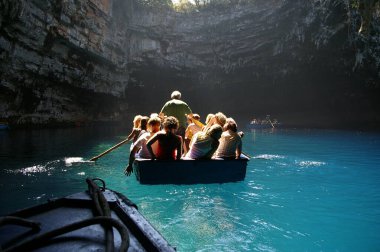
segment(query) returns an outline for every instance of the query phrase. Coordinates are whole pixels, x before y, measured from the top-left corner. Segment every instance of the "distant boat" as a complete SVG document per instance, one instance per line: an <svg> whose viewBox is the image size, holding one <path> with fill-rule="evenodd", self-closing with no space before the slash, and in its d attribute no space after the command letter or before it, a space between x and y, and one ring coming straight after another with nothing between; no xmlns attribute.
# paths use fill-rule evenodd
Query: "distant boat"
<svg viewBox="0 0 380 252"><path fill-rule="evenodd" d="M249 129L264 129L275 128L280 126L280 122L279 124L275 118L273 121L271 120L269 115L267 115L265 119L261 120L262 119L255 119L257 118L252 119L250 123L245 126Z"/></svg>
<svg viewBox="0 0 380 252"><path fill-rule="evenodd" d="M133 165L136 178L141 184L199 184L220 183L235 182L244 180L246 175L246 169L249 158L243 154L241 159L237 159L225 160L221 159L201 160L194 160L190 159L186 160L153 160L136 158Z"/></svg>
<svg viewBox="0 0 380 252"><path fill-rule="evenodd" d="M3 251L29 251L33 250L44 251L115 251L160 251L175 252L175 250L161 235L139 212L136 205L123 195L119 193L105 188L104 182L99 179L87 179L89 190L58 199L52 200L44 204L22 210L0 218L0 246ZM100 189L93 181L101 181L103 185Z"/></svg>
<svg viewBox="0 0 380 252"><path fill-rule="evenodd" d="M249 123L248 125L247 123L247 128L250 129L265 129L274 128L271 124L265 123L263 124L259 123L261 124L255 123Z"/></svg>

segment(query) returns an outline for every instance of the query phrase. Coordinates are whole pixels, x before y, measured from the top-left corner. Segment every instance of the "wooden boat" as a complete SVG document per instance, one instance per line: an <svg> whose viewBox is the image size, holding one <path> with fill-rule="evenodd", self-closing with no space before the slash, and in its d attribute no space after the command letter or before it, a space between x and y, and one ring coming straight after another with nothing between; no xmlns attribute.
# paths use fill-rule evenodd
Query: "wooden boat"
<svg viewBox="0 0 380 252"><path fill-rule="evenodd" d="M250 159L243 154L241 159L237 159L223 160L224 159L200 160L184 159L173 161L175 160L153 160L136 158L133 165L134 170L137 180L142 184L196 184L200 183L204 184L213 183L224 183L241 181L245 179L247 163Z"/></svg>
<svg viewBox="0 0 380 252"><path fill-rule="evenodd" d="M280 124L275 118L273 122L272 121L270 118L270 115L267 115L265 119L261 120L262 119L255 119L255 118L248 124L246 126L247 129L265 129L276 128L280 126Z"/></svg>
<svg viewBox="0 0 380 252"><path fill-rule="evenodd" d="M121 251L165 251L174 252L175 250L151 225L138 211L136 206L122 194L105 188L104 182L98 179L87 179L89 190L51 201L45 204L22 210L5 217L0 218L0 251L29 251L33 250L44 251L113 251L113 249ZM93 182L97 180L101 181L104 185L100 188Z"/></svg>
<svg viewBox="0 0 380 252"><path fill-rule="evenodd" d="M250 129L269 129L274 128L271 124L267 123L262 124L254 123L249 123L248 125L247 123L247 128Z"/></svg>

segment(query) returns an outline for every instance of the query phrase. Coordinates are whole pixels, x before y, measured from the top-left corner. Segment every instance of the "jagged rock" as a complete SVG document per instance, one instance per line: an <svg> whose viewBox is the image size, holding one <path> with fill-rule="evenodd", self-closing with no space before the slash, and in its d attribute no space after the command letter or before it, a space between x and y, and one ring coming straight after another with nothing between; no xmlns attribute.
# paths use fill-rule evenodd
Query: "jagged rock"
<svg viewBox="0 0 380 252"><path fill-rule="evenodd" d="M1 106L0 117L6 118L13 123L21 124L26 123L37 123L48 124L52 122L74 122L78 120L104 120L114 118L104 113L106 118L97 118L97 115L108 109L107 105L98 111L91 111L91 107L97 107L98 101L91 97L104 96L116 103L121 102L128 83L128 73L126 67L127 59L126 55L128 50L120 41L124 41L126 30L119 30L113 23L111 15L112 6L107 5L113 1L34 1L2 1L5 8L1 10L0 46L1 50L1 81L0 88L3 92L0 100ZM116 112L121 112L119 108L115 107ZM14 101L8 97L17 97ZM82 99L87 100L88 104L84 103Z"/></svg>
<svg viewBox="0 0 380 252"><path fill-rule="evenodd" d="M2 0L0 4L0 68L1 72L0 93L0 117L17 124L43 124L85 121L105 121L122 120L126 113L149 113L158 111L173 89L180 89L193 110L202 114L222 111L234 117L250 119L253 115L273 114L296 124L317 124L329 126L359 125L369 123L379 123L379 90L380 42L378 19L373 19L373 31L367 36L358 34L360 16L343 1L302 1L282 0L245 2L226 8L205 8L197 12L179 13L167 8L159 9L146 8L136 1L108 0L77 1L73 0L57 1L53 0L9 1Z"/></svg>

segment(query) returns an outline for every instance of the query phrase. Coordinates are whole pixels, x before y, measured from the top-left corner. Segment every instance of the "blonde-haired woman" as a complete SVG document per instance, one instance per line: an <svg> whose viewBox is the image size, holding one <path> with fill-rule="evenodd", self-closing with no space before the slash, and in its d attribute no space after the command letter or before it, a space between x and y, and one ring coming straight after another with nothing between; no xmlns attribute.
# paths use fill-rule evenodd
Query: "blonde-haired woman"
<svg viewBox="0 0 380 252"><path fill-rule="evenodd" d="M242 143L241 136L237 131L237 125L235 121L231 118L227 118L225 125L223 127L224 132L223 133L219 141L220 143L217 150L216 151L214 157L218 158L231 159L239 159L242 152Z"/></svg>
<svg viewBox="0 0 380 252"><path fill-rule="evenodd" d="M210 159L213 155L214 153L217 149L219 144L219 140L221 136L223 131L221 126L217 124L216 124L212 126L205 132L201 131L195 134L190 144L190 148L188 152L185 157L187 158L196 159Z"/></svg>
<svg viewBox="0 0 380 252"><path fill-rule="evenodd" d="M132 140L133 144L136 141L141 132L141 128L140 127L141 123L141 119L144 117L140 115L136 115L134 118L133 123L133 127L131 132L128 136L127 139L128 141Z"/></svg>

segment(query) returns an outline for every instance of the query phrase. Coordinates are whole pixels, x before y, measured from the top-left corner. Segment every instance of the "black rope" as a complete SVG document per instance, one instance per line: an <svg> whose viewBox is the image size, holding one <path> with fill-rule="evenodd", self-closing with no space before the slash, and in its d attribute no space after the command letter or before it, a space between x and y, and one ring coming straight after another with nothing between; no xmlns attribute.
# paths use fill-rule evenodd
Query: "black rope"
<svg viewBox="0 0 380 252"><path fill-rule="evenodd" d="M105 186L105 181L103 179L99 178L93 178L92 180L93 182L98 181L100 181L102 184L101 191L105 191L106 187Z"/></svg>
<svg viewBox="0 0 380 252"><path fill-rule="evenodd" d="M111 211L108 202L101 191L97 184L93 181L101 181L103 184L103 190L105 189L105 185L104 181L98 178L94 179L87 178L86 181L89 187L89 191L90 195L93 200L98 217L99 216L111 217ZM104 230L105 228L106 250L108 252L113 252L114 246L113 247L114 237L112 228L107 225L103 225Z"/></svg>
<svg viewBox="0 0 380 252"><path fill-rule="evenodd" d="M93 200L95 208L96 215L100 216L104 216L103 210L101 206L100 207L99 198L97 195L98 195L99 189L97 186L91 179L87 178L86 181L88 185L88 190L90 195Z"/></svg>
<svg viewBox="0 0 380 252"><path fill-rule="evenodd" d="M0 226L7 225L15 225L27 227L31 228L34 230L40 230L40 223L33 221L32 221L18 217L11 216L8 216L0 218Z"/></svg>

